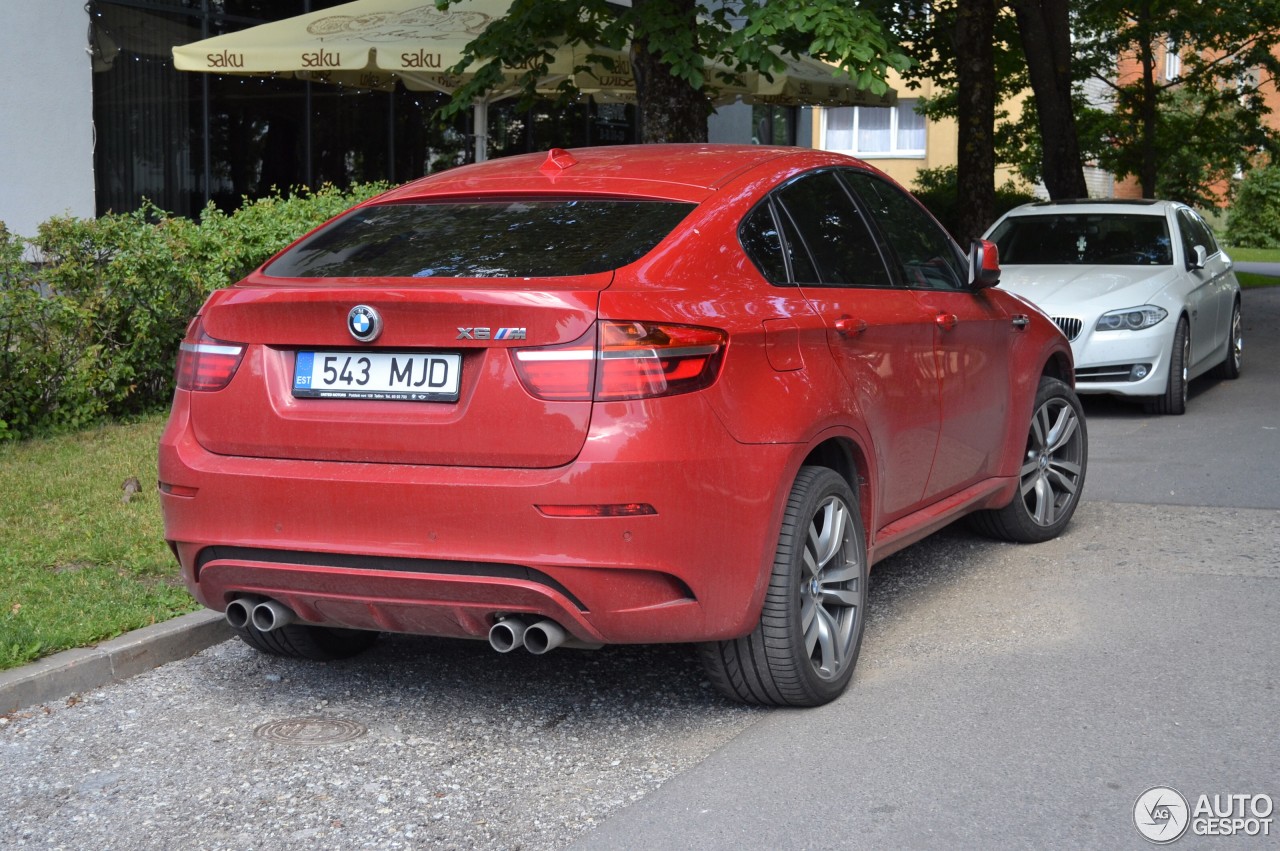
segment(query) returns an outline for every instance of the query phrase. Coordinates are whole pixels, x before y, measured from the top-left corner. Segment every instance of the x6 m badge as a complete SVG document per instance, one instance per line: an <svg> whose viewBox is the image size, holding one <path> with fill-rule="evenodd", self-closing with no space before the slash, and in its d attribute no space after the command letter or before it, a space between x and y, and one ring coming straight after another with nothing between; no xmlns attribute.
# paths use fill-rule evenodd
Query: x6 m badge
<svg viewBox="0 0 1280 851"><path fill-rule="evenodd" d="M466 328L459 326L457 340L526 340L528 330L524 327L502 327L494 329L487 327L474 327Z"/></svg>

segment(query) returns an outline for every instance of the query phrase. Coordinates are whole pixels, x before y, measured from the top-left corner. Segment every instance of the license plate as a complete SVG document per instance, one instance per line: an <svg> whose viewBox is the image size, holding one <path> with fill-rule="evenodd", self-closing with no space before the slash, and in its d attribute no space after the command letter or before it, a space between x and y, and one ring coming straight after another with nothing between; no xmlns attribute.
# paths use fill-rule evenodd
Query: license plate
<svg viewBox="0 0 1280 851"><path fill-rule="evenodd" d="M458 400L461 365L460 353L439 353L299 351L296 358L292 392L295 397L318 398L451 402Z"/></svg>

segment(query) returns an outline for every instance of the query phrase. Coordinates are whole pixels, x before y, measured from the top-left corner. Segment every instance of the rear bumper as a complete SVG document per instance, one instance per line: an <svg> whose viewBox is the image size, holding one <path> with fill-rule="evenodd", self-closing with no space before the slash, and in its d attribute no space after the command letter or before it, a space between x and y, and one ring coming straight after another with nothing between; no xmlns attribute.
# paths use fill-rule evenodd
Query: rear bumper
<svg viewBox="0 0 1280 851"><path fill-rule="evenodd" d="M676 642L721 639L745 634L755 625L767 583L786 488L802 450L793 444L745 445L734 442L696 394L660 400L661 417L633 402L600 405L583 452L574 463L558 468L524 470L263 459L214 455L198 445L189 423L186 394L180 391L160 447L159 467L166 535L175 547L187 585L203 605L220 611L239 593L272 597L291 607L303 621L323 625L460 637L483 637L500 614L551 617L581 642L596 643ZM572 518L547 516L537 505L650 504L657 513L644 516Z"/></svg>

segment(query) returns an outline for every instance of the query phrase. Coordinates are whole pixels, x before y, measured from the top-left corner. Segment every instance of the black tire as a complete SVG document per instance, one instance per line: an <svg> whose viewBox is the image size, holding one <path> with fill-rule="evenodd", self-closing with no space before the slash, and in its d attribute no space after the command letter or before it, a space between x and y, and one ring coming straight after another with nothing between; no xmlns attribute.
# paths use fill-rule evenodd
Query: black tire
<svg viewBox="0 0 1280 851"><path fill-rule="evenodd" d="M836 698L847 688L857 660L864 632L867 579L866 542L857 500L845 479L826 467L803 467L792 486L779 537L772 573L759 623L750 635L739 639L703 644L699 653L713 685L730 699L747 703L780 706L818 706Z"/></svg>
<svg viewBox="0 0 1280 851"><path fill-rule="evenodd" d="M1220 378L1230 380L1238 379L1241 373L1243 347L1241 307L1238 298L1234 304L1227 350L1224 360L1216 368L1215 374Z"/></svg>
<svg viewBox="0 0 1280 851"><path fill-rule="evenodd" d="M1019 472L1019 488L1012 501L1005 508L975 512L969 520L977 531L992 537L1023 543L1038 543L1057 537L1069 522L1079 501L1087 472L1088 442L1084 413L1078 397L1072 388L1057 378L1041 377L1033 408L1023 464Z"/></svg>
<svg viewBox="0 0 1280 851"><path fill-rule="evenodd" d="M330 661L352 657L370 648L377 640L379 633L372 631L334 628L295 623L291 623L268 632L263 632L250 625L234 630L241 640L258 651L279 656L317 661Z"/></svg>
<svg viewBox="0 0 1280 851"><path fill-rule="evenodd" d="M1148 412L1163 415L1181 415L1185 413L1188 399L1190 351L1189 327L1186 318L1180 318L1176 329L1171 351L1169 367L1169 375L1165 393L1149 401L1145 407Z"/></svg>

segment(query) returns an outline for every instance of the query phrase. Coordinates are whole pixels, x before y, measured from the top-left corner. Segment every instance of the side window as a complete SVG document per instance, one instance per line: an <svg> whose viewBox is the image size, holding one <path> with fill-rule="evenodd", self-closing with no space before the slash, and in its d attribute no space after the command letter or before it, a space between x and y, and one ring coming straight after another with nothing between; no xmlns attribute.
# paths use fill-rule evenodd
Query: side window
<svg viewBox="0 0 1280 851"><path fill-rule="evenodd" d="M793 282L817 282L819 278L812 256L797 232L796 226L790 216L775 203L775 214L781 225L784 248L791 266Z"/></svg>
<svg viewBox="0 0 1280 851"><path fill-rule="evenodd" d="M1207 254L1211 256L1219 252L1220 248L1210 227L1199 214L1193 211L1187 211L1191 220L1193 231L1198 235L1197 240L1198 244L1203 244L1206 248Z"/></svg>
<svg viewBox="0 0 1280 851"><path fill-rule="evenodd" d="M842 174L868 209L894 252L907 285L911 287L937 289L962 289L967 278L964 263L953 241L916 201L904 192L885 181L865 172L846 170Z"/></svg>
<svg viewBox="0 0 1280 851"><path fill-rule="evenodd" d="M759 205L746 216L739 230L739 237L745 252L766 280L774 284L788 284L788 276L781 238L770 204L766 202Z"/></svg>
<svg viewBox="0 0 1280 851"><path fill-rule="evenodd" d="M776 285L787 285L794 281L816 281L817 275L807 251L796 235L794 226L786 214L778 210L771 200L766 200L748 214L740 228L739 235L745 252L766 279Z"/></svg>
<svg viewBox="0 0 1280 851"><path fill-rule="evenodd" d="M1194 249L1197 244L1204 245L1207 254L1211 253L1209 246L1204 244L1203 239L1197 232L1187 211L1179 209L1177 215L1178 227L1184 255L1185 262L1190 263L1196 258Z"/></svg>
<svg viewBox="0 0 1280 851"><path fill-rule="evenodd" d="M891 282L875 239L847 191L833 172L820 172L801 177L779 190L775 196L781 211L790 221L816 267L805 274L801 268L793 269L797 283L815 283L831 286L887 287Z"/></svg>

